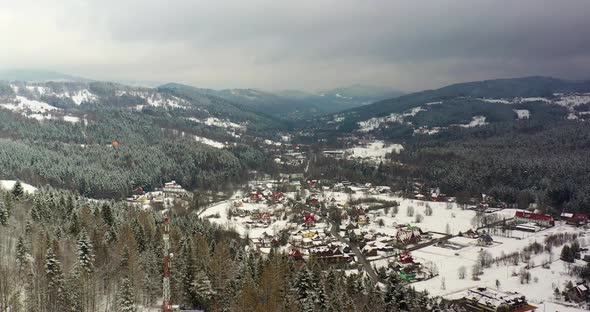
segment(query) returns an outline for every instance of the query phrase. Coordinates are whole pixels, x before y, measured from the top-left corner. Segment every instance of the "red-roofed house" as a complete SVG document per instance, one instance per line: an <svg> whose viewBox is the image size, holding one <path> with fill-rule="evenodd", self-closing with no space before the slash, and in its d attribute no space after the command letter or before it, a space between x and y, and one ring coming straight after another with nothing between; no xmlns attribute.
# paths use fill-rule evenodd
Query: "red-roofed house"
<svg viewBox="0 0 590 312"><path fill-rule="evenodd" d="M555 225L554 220L550 215L533 213L522 211L517 211L514 218L516 222L523 223L527 223L531 222L536 224L539 225L547 227L551 227Z"/></svg>
<svg viewBox="0 0 590 312"><path fill-rule="evenodd" d="M315 224L316 220L315 216L314 216L311 214L307 214L304 218L305 223L309 225L311 225Z"/></svg>
<svg viewBox="0 0 590 312"><path fill-rule="evenodd" d="M575 225L578 226L582 226L587 224L588 222L588 215L584 214L576 213L567 220L567 224Z"/></svg>

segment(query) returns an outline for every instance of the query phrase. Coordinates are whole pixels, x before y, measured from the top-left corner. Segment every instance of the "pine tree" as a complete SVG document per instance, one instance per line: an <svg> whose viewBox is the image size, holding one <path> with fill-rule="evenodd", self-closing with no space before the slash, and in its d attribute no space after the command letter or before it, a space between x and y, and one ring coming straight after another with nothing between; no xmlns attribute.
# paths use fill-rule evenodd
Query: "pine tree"
<svg viewBox="0 0 590 312"><path fill-rule="evenodd" d="M118 291L120 295L117 301L117 307L118 307L117 311L124 312L136 312L137 310L135 304L135 300L133 292L133 286L130 278L127 276L121 279Z"/></svg>
<svg viewBox="0 0 590 312"><path fill-rule="evenodd" d="M574 262L575 260L575 252L571 249L569 245L564 245L561 252L560 259L567 262Z"/></svg>
<svg viewBox="0 0 590 312"><path fill-rule="evenodd" d="M0 225L6 226L8 223L8 216L9 218L8 212L3 201L1 199L0 202Z"/></svg>
<svg viewBox="0 0 590 312"><path fill-rule="evenodd" d="M179 258L180 274L181 276L180 285L182 289L182 301L185 307L192 307L196 306L198 300L193 290L194 288L196 266L192 248L192 241L189 237L182 242Z"/></svg>
<svg viewBox="0 0 590 312"><path fill-rule="evenodd" d="M92 283L91 283L94 270L94 260L93 247L87 236L86 230L83 230L77 242L77 259L75 276L72 276L72 280L77 282L80 287L77 289L78 299L83 307L83 311L87 311L92 304L94 300Z"/></svg>
<svg viewBox="0 0 590 312"><path fill-rule="evenodd" d="M19 199L24 195L24 190L20 181L21 180L17 180L12 190L12 195L13 193L14 198Z"/></svg>
<svg viewBox="0 0 590 312"><path fill-rule="evenodd" d="M79 269L83 271L84 274L89 274L93 272L94 268L94 256L91 243L88 238L87 234L85 230L83 230L77 243L77 253L78 259L77 264Z"/></svg>
<svg viewBox="0 0 590 312"><path fill-rule="evenodd" d="M211 281L207 275L204 271L201 270L197 272L191 285L191 289L192 295L198 298L200 303L198 307L204 307L209 301L216 293L213 288Z"/></svg>
<svg viewBox="0 0 590 312"><path fill-rule="evenodd" d="M86 311L84 304L83 292L84 286L82 282L82 278L79 271L74 270L68 277L65 284L65 304L64 308L66 311L75 312Z"/></svg>
<svg viewBox="0 0 590 312"><path fill-rule="evenodd" d="M109 204L106 203L101 207L102 217L105 223L106 224L110 227L112 227L114 223L114 217L112 211L112 210Z"/></svg>
<svg viewBox="0 0 590 312"><path fill-rule="evenodd" d="M16 247L16 259L17 263L19 266L19 271L20 271L29 264L29 256L28 251L25 245L24 240L22 236L19 236Z"/></svg>
<svg viewBox="0 0 590 312"><path fill-rule="evenodd" d="M47 287L48 293L48 305L54 309L50 311L57 311L59 307L63 305L64 299L64 276L60 262L57 258L54 252L52 247L49 247L46 255L45 268L46 277L48 285Z"/></svg>

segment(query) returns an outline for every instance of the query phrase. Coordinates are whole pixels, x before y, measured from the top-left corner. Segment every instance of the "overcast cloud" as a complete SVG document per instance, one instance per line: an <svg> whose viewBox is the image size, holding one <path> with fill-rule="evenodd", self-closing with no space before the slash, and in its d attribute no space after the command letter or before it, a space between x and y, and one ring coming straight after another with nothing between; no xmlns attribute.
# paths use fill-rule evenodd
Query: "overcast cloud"
<svg viewBox="0 0 590 312"><path fill-rule="evenodd" d="M320 89L357 83L386 85L405 90L420 90L457 82L492 78L543 75L577 79L590 79L590 0L437 0L415 1L375 0L159 0L0 0L0 68L49 69L97 79L112 80L176 81L202 87L253 87L267 89Z"/></svg>

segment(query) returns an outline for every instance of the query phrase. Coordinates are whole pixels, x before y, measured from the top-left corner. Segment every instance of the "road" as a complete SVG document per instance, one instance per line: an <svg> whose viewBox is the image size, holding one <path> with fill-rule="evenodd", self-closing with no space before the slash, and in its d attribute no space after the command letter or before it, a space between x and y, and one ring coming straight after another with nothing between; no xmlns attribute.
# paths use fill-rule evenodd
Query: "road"
<svg viewBox="0 0 590 312"><path fill-rule="evenodd" d="M365 257L359 249L357 245L347 242L340 236L339 232L339 228L334 222L330 222L331 226L330 232L341 242L350 246L355 255L359 262L363 265L364 269L375 284L381 282L378 276L371 265L369 261L367 261Z"/></svg>

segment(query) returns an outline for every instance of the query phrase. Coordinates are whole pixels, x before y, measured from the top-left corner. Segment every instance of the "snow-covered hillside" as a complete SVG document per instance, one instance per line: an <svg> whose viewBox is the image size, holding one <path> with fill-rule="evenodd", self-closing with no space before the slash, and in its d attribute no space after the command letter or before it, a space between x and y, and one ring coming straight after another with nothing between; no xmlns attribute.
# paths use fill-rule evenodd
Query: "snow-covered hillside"
<svg viewBox="0 0 590 312"><path fill-rule="evenodd" d="M16 184L16 180L0 180L0 188L4 190L10 190L14 189L14 185ZM23 185L23 190L27 193L33 193L37 191L37 188L29 184L23 183L21 182L22 187Z"/></svg>
<svg viewBox="0 0 590 312"><path fill-rule="evenodd" d="M503 98L481 98L457 97L457 99L464 99L472 101L480 101L486 103L502 104L507 105L514 106L515 119L528 119L533 117L530 110L522 107L526 105L547 104L565 107L569 113L563 118L571 119L581 119L582 116L589 113L584 105L590 105L590 93L556 93L549 97L525 97ZM367 133L387 126L391 124L401 124L413 127L415 126L407 119L422 113L437 113L433 110L433 106L445 103L449 100L443 101L426 101L421 105L407 110L401 113L392 113L388 115L380 117L374 117L357 122L358 132ZM474 115L471 122L466 124L456 125L463 127L473 127L482 126L488 124L485 119L490 116L480 115ZM434 133L453 125L449 125L439 126L436 131L431 131L431 128L427 126L422 126L422 128L415 128L415 133L430 134ZM327 123L337 125L345 121L347 117L344 113L332 116L334 118Z"/></svg>

